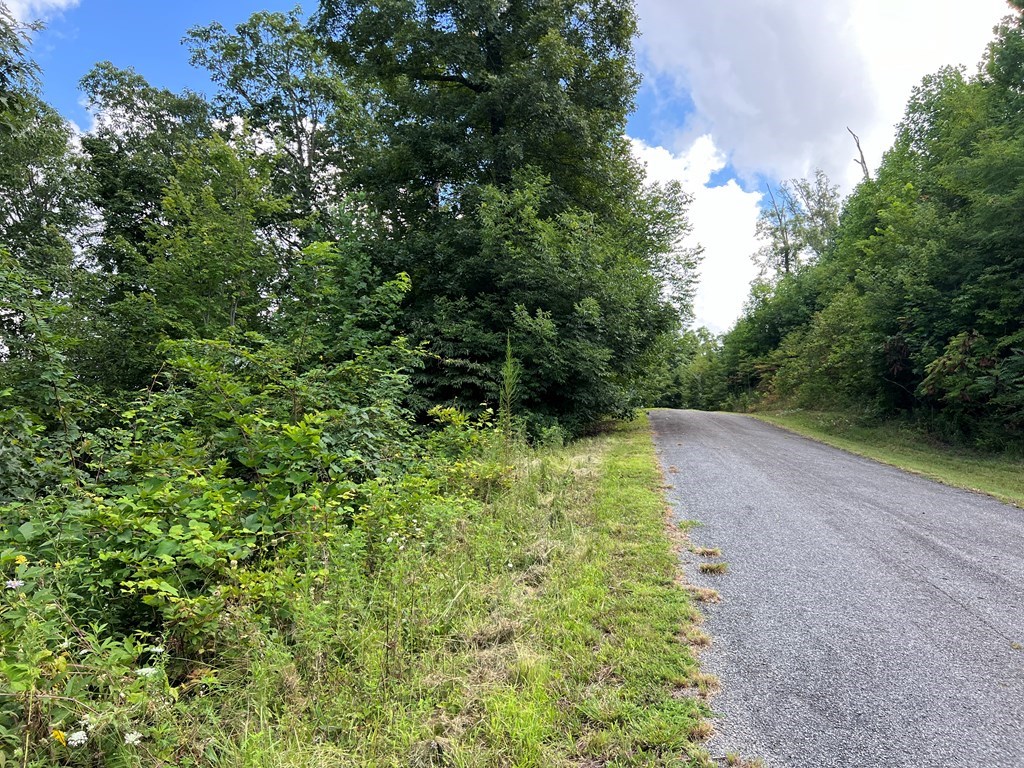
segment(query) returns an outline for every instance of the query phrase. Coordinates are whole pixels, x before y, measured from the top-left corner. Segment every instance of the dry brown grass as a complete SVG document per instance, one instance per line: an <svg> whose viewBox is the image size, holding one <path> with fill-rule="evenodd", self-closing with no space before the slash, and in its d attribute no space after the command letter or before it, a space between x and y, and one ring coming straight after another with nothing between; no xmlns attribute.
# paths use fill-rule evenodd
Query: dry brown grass
<svg viewBox="0 0 1024 768"><path fill-rule="evenodd" d="M683 587L691 597L699 602L708 603L718 603L722 601L719 593L716 589L702 587L695 585L685 584Z"/></svg>
<svg viewBox="0 0 1024 768"><path fill-rule="evenodd" d="M690 646L694 648L702 648L709 647L712 642L711 637L699 628L691 626L687 628L683 635L683 641Z"/></svg>
<svg viewBox="0 0 1024 768"><path fill-rule="evenodd" d="M722 554L721 549L708 547L692 547L691 551L695 554L702 557L721 557Z"/></svg>
<svg viewBox="0 0 1024 768"><path fill-rule="evenodd" d="M726 754L725 761L725 765L731 768L764 768L763 762L759 759L750 759L744 758L734 753Z"/></svg>
<svg viewBox="0 0 1024 768"><path fill-rule="evenodd" d="M713 563L701 563L698 568L701 573L712 575L720 575L725 574L728 570L728 564L724 562L717 562Z"/></svg>

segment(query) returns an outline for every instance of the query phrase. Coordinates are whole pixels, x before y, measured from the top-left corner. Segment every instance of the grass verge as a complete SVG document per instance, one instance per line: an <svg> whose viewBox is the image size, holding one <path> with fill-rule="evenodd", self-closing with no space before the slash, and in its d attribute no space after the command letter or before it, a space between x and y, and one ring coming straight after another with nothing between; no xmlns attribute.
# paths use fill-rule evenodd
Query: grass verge
<svg viewBox="0 0 1024 768"><path fill-rule="evenodd" d="M356 609L340 606L297 607L297 630L285 643L267 640L246 673L246 688L227 691L235 701L249 696L244 732L227 739L238 746L226 763L265 768L309 766L503 766L525 768L560 766L714 766L700 742L711 732L705 694L710 682L699 670L695 652L709 640L698 628L700 617L678 579L673 543L665 528L665 506L649 428L644 418L567 447L524 453L515 460L510 482L428 559L415 551L399 562L394 577L380 585L372 603Z"/></svg>
<svg viewBox="0 0 1024 768"><path fill-rule="evenodd" d="M951 486L984 493L1005 502L1024 507L1024 463L1019 459L978 453L943 445L919 431L906 425L895 423L871 425L860 424L846 414L827 412L785 411L753 414L756 418L844 450L927 477Z"/></svg>

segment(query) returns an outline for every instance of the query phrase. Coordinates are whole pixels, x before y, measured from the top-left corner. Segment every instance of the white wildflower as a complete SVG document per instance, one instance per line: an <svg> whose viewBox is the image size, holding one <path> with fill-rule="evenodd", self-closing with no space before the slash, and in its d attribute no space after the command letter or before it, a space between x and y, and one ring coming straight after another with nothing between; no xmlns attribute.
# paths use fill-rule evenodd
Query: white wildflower
<svg viewBox="0 0 1024 768"><path fill-rule="evenodd" d="M149 648L149 652L153 654L161 654L165 653L165 648L162 646L154 646Z"/></svg>
<svg viewBox="0 0 1024 768"><path fill-rule="evenodd" d="M11 590L16 590L24 586L25 582L19 579L6 580L5 585L6 589Z"/></svg>
<svg viewBox="0 0 1024 768"><path fill-rule="evenodd" d="M88 739L87 732L80 730L72 733L67 736L67 745L70 747L79 747L84 745Z"/></svg>
<svg viewBox="0 0 1024 768"><path fill-rule="evenodd" d="M151 677L156 675L160 672L157 668L153 667L143 667L136 670L136 674L141 677Z"/></svg>
<svg viewBox="0 0 1024 768"><path fill-rule="evenodd" d="M92 724L90 720L90 716L87 714L82 716L79 724L86 732L91 731L92 727Z"/></svg>
<svg viewBox="0 0 1024 768"><path fill-rule="evenodd" d="M129 746L134 746L139 744L143 738L142 734L136 731L131 731L133 732L126 733L124 737L124 743Z"/></svg>

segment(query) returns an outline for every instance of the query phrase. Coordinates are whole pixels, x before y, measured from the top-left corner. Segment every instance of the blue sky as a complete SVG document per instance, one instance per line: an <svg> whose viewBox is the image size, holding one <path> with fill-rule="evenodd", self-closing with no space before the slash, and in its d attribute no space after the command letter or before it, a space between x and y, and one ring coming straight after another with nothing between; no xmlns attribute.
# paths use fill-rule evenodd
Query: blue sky
<svg viewBox="0 0 1024 768"><path fill-rule="evenodd" d="M89 124L88 114L79 104L81 96L76 83L98 62L108 60L120 67L133 67L154 85L175 90L187 87L201 91L209 89L209 79L188 64L188 50L179 42L189 28L217 21L230 28L246 19L251 13L261 10L290 10L296 3L273 0L214 0L83 0L79 5L51 16L47 21L47 30L38 37L35 49L37 59L43 70L43 85L45 98L70 119L82 127Z"/></svg>
<svg viewBox="0 0 1024 768"><path fill-rule="evenodd" d="M765 181L808 176L821 167L847 193L860 178L846 126L860 133L870 165L877 165L889 143L911 90L924 76L949 63L975 67L991 37L992 26L1009 10L1002 0L635 0L641 23L636 55L644 80L627 132L652 181L679 180L692 196L690 245L700 243L705 251L695 305L697 321L717 332L727 330L738 316L756 273L749 257L759 247L754 232ZM91 124L76 84L97 61L108 60L121 67L133 67L157 87L208 91L209 80L188 65L188 51L179 43L189 27L217 21L230 28L258 10L290 10L295 0L4 0L19 18L45 17L49 28L36 39L35 54L42 68L45 98L83 129ZM311 11L316 0L303 3Z"/></svg>
<svg viewBox="0 0 1024 768"><path fill-rule="evenodd" d="M44 93L47 100L78 125L87 126L90 118L79 102L81 97L77 84L96 62L108 60L120 67L133 67L154 85L176 90L188 87L199 91L208 90L210 84L204 73L189 66L187 49L179 42L189 28L217 21L229 29L259 10L291 10L297 3L286 0L171 0L81 0L78 5L48 16L46 31L38 37L34 51L43 70ZM671 85L648 78L638 94L637 109L629 124L629 134L653 144L661 143L692 109L692 103ZM313 9L313 3L305 3L304 9Z"/></svg>

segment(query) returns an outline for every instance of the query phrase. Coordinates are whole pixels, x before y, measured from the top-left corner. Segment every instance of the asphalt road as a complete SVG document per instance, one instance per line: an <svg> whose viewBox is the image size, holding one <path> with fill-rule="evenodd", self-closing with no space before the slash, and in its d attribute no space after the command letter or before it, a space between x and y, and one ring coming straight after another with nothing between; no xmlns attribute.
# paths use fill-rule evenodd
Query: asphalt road
<svg viewBox="0 0 1024 768"><path fill-rule="evenodd" d="M704 609L713 643L703 657L705 669L719 676L723 690L713 701L718 732L708 746L716 756L731 752L762 759L768 768L953 768L1022 768L1024 762L1024 511L977 494L953 489L791 434L742 415L655 410L651 418L671 501L679 519L700 520L690 537L697 546L720 547L729 572L718 577L699 574L697 555L684 554L685 571L692 582L718 589L724 601Z"/></svg>

